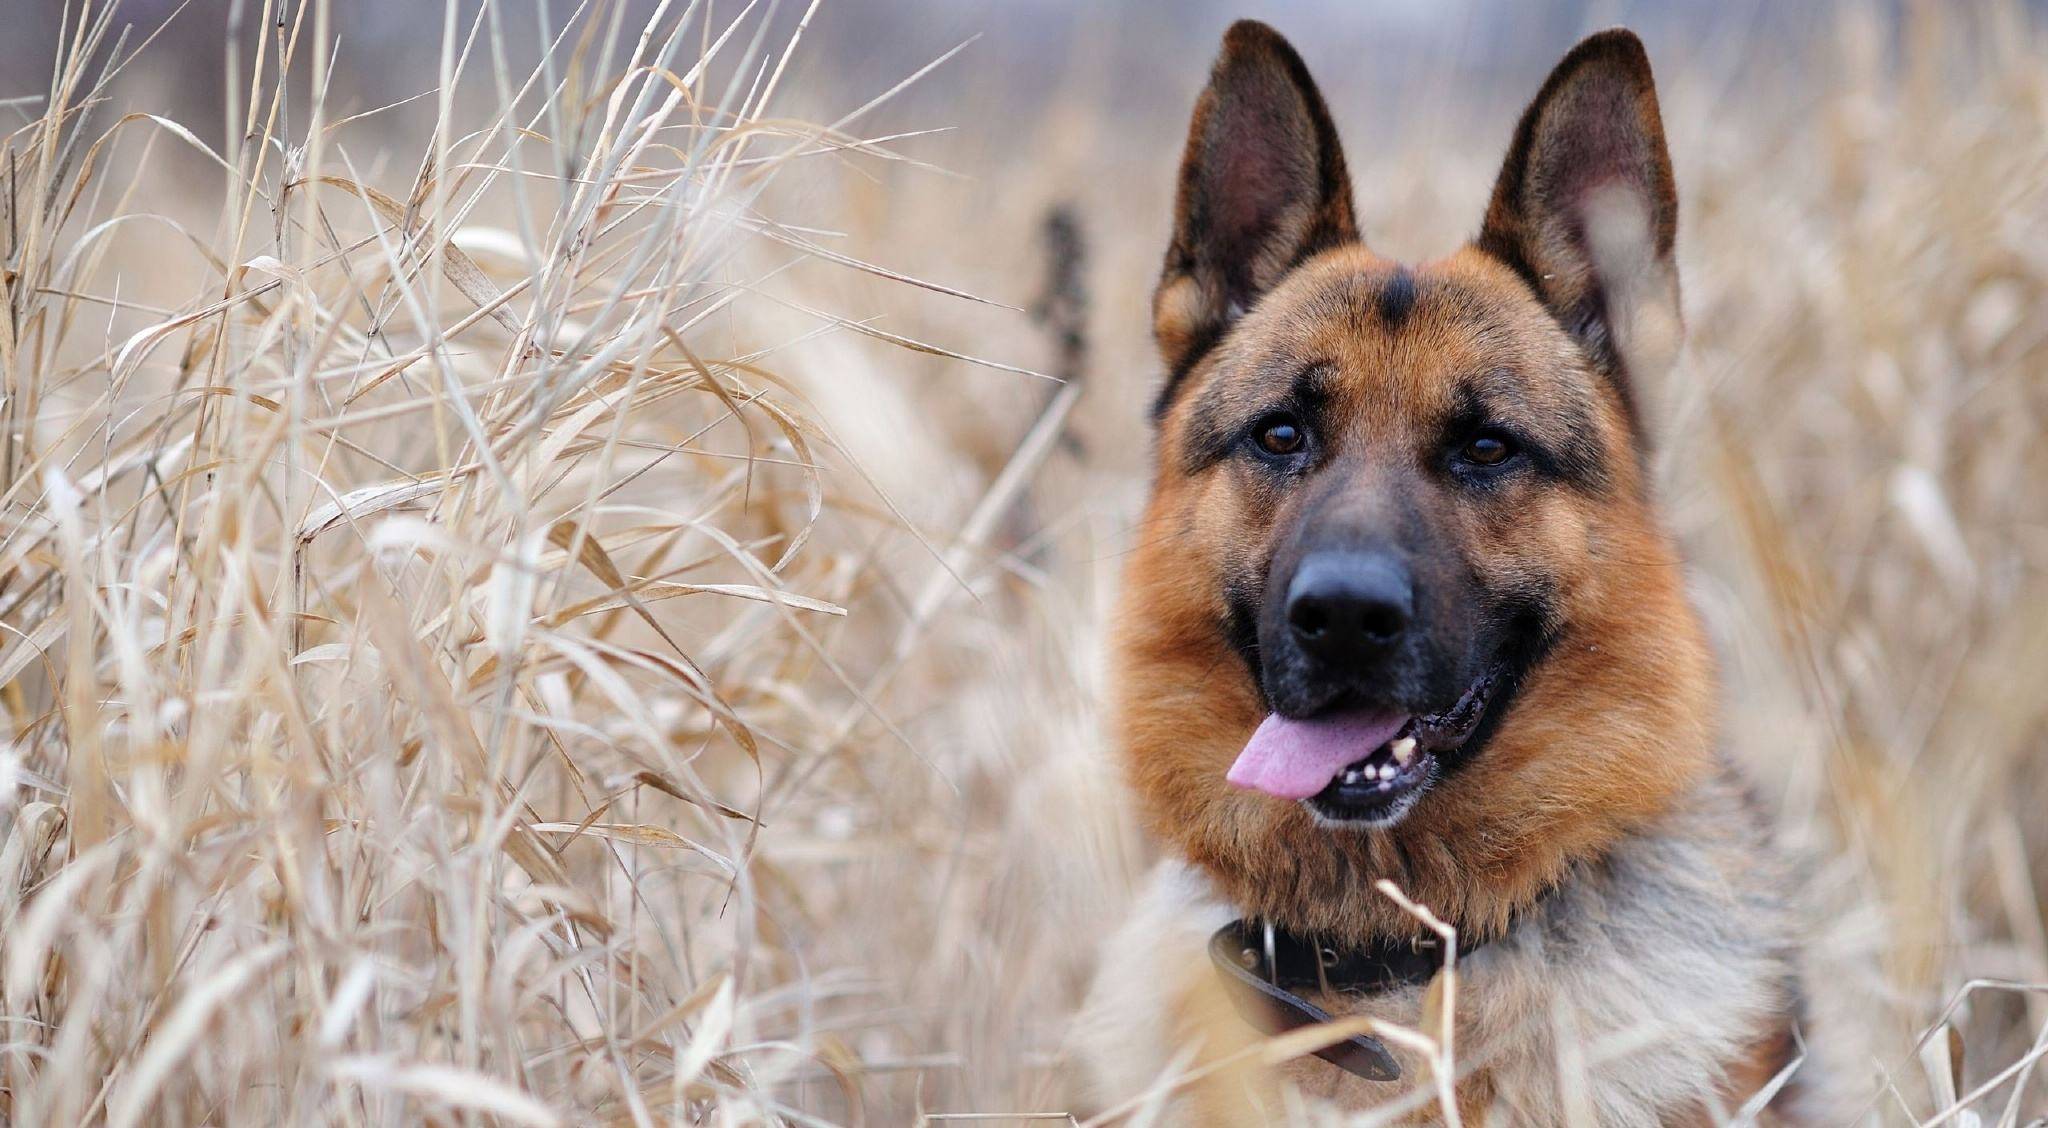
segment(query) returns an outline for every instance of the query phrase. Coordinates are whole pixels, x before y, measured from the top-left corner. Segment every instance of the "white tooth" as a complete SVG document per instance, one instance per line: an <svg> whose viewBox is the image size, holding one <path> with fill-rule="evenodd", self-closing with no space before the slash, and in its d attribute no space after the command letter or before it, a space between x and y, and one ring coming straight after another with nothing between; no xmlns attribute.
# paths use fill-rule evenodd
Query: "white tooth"
<svg viewBox="0 0 2048 1128"><path fill-rule="evenodd" d="M1405 767L1413 757L1417 741L1412 737L1404 737L1395 741L1390 745L1390 749L1396 762Z"/></svg>
<svg viewBox="0 0 2048 1128"><path fill-rule="evenodd" d="M1343 778L1343 783L1347 785L1355 785L1361 782L1361 772L1357 769L1350 769L1345 772Z"/></svg>
<svg viewBox="0 0 2048 1128"><path fill-rule="evenodd" d="M1383 780L1390 780L1397 774L1397 770L1393 764L1382 764L1379 768L1379 778Z"/></svg>
<svg viewBox="0 0 2048 1128"><path fill-rule="evenodd" d="M1390 789L1391 785L1388 781L1382 780L1377 784L1377 789L1381 791L1385 791Z"/></svg>

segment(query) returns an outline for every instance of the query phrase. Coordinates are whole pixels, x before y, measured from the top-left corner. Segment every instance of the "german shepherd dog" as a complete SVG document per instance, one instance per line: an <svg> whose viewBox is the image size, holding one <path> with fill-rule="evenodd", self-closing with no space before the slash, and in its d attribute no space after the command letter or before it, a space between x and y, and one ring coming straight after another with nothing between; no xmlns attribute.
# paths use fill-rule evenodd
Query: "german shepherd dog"
<svg viewBox="0 0 2048 1128"><path fill-rule="evenodd" d="M1650 67L1640 40L1624 29L1595 34L1568 52L1520 119L1475 241L1439 260L1409 265L1376 255L1360 238L1338 133L1303 61L1275 30L1248 20L1232 27L1194 112L1152 318L1168 377L1156 404L1155 478L1113 629L1113 730L1127 778L1168 858L1106 955L1078 1030L1107 1100L1131 1097L1177 1066L1207 1080L1176 1089L1173 1123L1258 1123L1323 1100L1351 1110L1393 1103L1412 1119L1497 1124L1811 1123L1829 1112L1828 1071L1807 1029L1792 871L1716 743L1716 672L1646 474L1644 380L1674 360L1680 336L1676 192ZM1441 1040L1437 935L1377 886L1384 880L1458 931L1452 1058L1407 1039L1359 1037L1251 1078L1226 1068L1231 1041L1335 1016L1371 1015Z"/></svg>

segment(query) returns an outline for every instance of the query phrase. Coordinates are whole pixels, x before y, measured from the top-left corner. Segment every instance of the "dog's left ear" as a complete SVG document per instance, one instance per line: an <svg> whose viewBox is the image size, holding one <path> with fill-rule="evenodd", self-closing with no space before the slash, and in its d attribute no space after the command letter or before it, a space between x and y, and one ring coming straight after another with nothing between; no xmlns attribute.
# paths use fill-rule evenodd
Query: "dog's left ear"
<svg viewBox="0 0 2048 1128"><path fill-rule="evenodd" d="M1642 43L1632 32L1619 28L1597 33L1575 46L1553 71L1518 124L1476 245L1520 272L1559 321L1578 338L1593 364L1614 380L1633 419L1638 413L1630 383L1675 360L1680 330L1677 271L1673 253L1677 222L1677 196L1650 65Z"/></svg>

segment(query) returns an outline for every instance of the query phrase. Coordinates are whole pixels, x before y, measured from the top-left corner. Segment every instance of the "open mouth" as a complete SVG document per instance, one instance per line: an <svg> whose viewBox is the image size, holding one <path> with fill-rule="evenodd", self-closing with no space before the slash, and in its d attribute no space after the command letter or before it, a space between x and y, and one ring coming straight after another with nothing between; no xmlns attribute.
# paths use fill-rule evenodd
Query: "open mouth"
<svg viewBox="0 0 2048 1128"><path fill-rule="evenodd" d="M1304 802L1320 821L1343 826L1374 827L1391 825L1403 818L1441 774L1446 761L1469 753L1491 725L1482 724L1507 700L1506 677L1497 669L1478 679L1450 708L1428 715L1349 709L1300 720L1273 714L1259 727L1230 770L1228 780L1238 786Z"/></svg>

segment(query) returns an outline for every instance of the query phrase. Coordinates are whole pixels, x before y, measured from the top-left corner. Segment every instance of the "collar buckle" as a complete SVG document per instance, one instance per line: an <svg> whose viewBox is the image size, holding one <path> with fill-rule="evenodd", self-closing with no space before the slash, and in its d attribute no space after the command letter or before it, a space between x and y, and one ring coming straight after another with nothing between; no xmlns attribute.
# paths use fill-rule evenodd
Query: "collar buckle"
<svg viewBox="0 0 2048 1128"><path fill-rule="evenodd" d="M1218 930L1208 944L1213 962L1240 1016L1257 1029L1270 1034L1331 1021L1332 1016L1296 992L1361 995L1429 982L1443 964L1441 939L1431 932L1358 950L1341 950L1334 945L1290 933L1263 919L1234 921ZM1392 1081L1402 1076L1398 1064L1380 1039L1359 1035L1316 1052L1316 1056L1367 1080ZM1458 947L1461 957L1479 946L1461 941Z"/></svg>
<svg viewBox="0 0 2048 1128"><path fill-rule="evenodd" d="M1235 921L1216 931L1208 945L1213 962L1240 1017L1261 1032L1271 1034L1332 1021L1329 1014L1283 985L1295 981L1284 969L1299 961L1314 967L1314 978L1307 982L1331 991L1329 974L1342 960L1334 946L1308 945L1262 921L1255 934L1252 921ZM1360 1034L1320 1050L1314 1055L1366 1080L1391 1081L1401 1078L1400 1067L1381 1040Z"/></svg>

